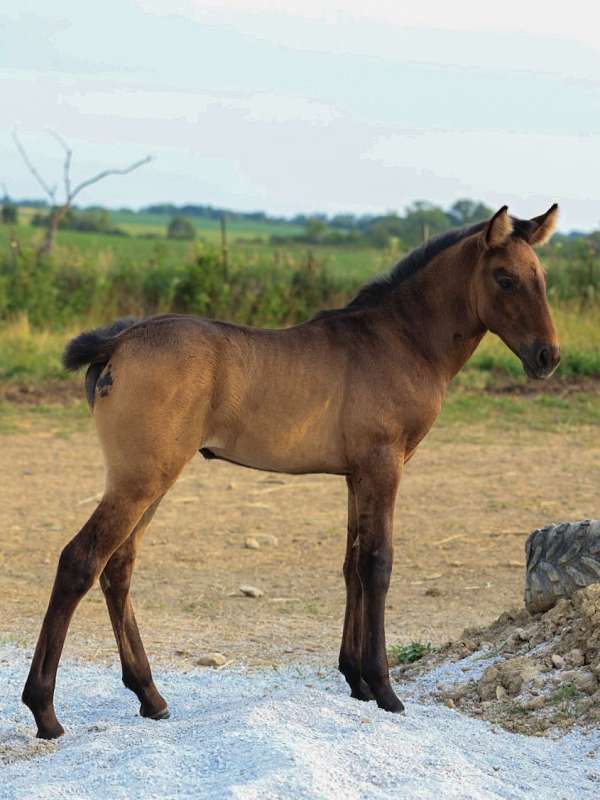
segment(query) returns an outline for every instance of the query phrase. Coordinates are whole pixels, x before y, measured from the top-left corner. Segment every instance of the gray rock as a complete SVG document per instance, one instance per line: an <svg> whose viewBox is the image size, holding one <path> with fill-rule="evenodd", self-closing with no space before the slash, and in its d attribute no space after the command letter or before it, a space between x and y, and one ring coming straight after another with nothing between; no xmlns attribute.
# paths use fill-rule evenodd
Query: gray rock
<svg viewBox="0 0 600 800"><path fill-rule="evenodd" d="M574 649L566 655L565 659L570 666L577 667L585 665L585 657L583 651L580 649Z"/></svg>
<svg viewBox="0 0 600 800"><path fill-rule="evenodd" d="M577 690L589 695L593 695L598 688L598 681L595 675L586 670L587 671L578 672L573 679L573 684Z"/></svg>

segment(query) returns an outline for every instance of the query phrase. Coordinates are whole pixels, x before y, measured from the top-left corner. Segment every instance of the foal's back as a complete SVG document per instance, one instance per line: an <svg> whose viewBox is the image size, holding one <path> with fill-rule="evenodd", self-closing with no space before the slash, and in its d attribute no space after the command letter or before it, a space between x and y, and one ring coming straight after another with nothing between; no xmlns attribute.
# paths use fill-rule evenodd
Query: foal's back
<svg viewBox="0 0 600 800"><path fill-rule="evenodd" d="M411 369L398 367L408 356L388 346L383 328L366 312L356 312L343 316L318 319L284 330L256 329L192 317L172 315L150 319L126 331L96 383L94 405L99 431L107 456L112 450L105 438L127 440L127 447L145 447L149 430L155 443L165 450L182 441L207 455L261 469L290 472L318 472L347 473L361 432L379 427L389 436L401 435L399 406L414 393L413 408L419 395L410 382Z"/></svg>

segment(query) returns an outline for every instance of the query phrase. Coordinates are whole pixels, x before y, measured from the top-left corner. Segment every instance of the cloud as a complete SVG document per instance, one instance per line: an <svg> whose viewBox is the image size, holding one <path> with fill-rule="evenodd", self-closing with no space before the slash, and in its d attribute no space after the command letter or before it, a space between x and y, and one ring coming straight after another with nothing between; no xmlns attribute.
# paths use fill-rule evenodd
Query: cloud
<svg viewBox="0 0 600 800"><path fill-rule="evenodd" d="M179 15L201 20L217 19L231 23L233 15L248 20L267 17L284 19L288 17L330 24L347 20L379 23L407 28L430 28L453 31L492 31L523 32L542 37L568 38L598 47L597 25L600 20L600 14L588 0L572 0L568 3L549 3L545 0L506 0L491 6L478 0L431 0L427 2L399 2L395 0L379 0L375 3L365 4L363 0L279 0L275 11L272 0L208 0L138 0L138 5L148 12L167 15Z"/></svg>
<svg viewBox="0 0 600 800"><path fill-rule="evenodd" d="M241 116L251 120L276 124L292 122L302 122L317 125L327 125L339 116L339 112L332 106L309 98L266 92L246 94L231 92L216 93L144 90L130 88L119 91L66 92L62 97L62 103L76 108L80 114L103 116L109 113L122 119L139 120L163 120L199 123L204 115L213 111L228 111L241 112Z"/></svg>

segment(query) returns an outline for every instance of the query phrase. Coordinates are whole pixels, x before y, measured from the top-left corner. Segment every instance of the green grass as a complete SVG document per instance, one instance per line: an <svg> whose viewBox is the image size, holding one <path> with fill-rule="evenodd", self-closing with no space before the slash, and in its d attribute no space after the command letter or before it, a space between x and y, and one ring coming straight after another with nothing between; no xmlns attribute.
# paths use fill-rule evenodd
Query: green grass
<svg viewBox="0 0 600 800"><path fill-rule="evenodd" d="M233 240L241 238L246 239L268 239L271 235L292 236L300 234L305 230L301 226L290 223L278 223L247 220L235 220L227 219L227 234ZM146 213L137 213L126 211L110 211L111 224L126 230L133 235L142 235L149 232L159 233L164 236L171 217L169 215ZM220 221L189 216L187 217L196 229L198 236L221 241Z"/></svg>
<svg viewBox="0 0 600 800"><path fill-rule="evenodd" d="M2 327L0 338L0 380L23 381L41 381L51 379L68 379L68 375L62 367L61 356L70 334L64 331L34 330L29 324L27 317L23 316Z"/></svg>
<svg viewBox="0 0 600 800"><path fill-rule="evenodd" d="M430 642L424 643L418 641L414 641L409 644L403 645L393 645L388 648L388 658L390 666L396 666L413 663L419 660L432 651L432 647Z"/></svg>
<svg viewBox="0 0 600 800"><path fill-rule="evenodd" d="M433 442L456 441L458 435L462 443L491 443L498 440L499 433L515 442L523 442L525 435L554 434L584 432L591 427L600 427L600 394L581 392L574 393L567 398L554 395L501 396L461 389L451 389L447 394L442 412L431 434ZM61 435L87 429L90 424L90 413L84 400L83 377L79 375L71 379L75 387L66 406L50 400L38 405L0 401L0 434L40 427L53 430ZM579 446L590 438L586 432L577 445Z"/></svg>
<svg viewBox="0 0 600 800"><path fill-rule="evenodd" d="M508 431L524 427L530 430L551 431L559 432L582 426L600 426L600 395L592 392L577 391L565 397L557 394L521 395L501 395L457 388L447 393L437 426L443 428L470 425L482 425L489 429Z"/></svg>
<svg viewBox="0 0 600 800"><path fill-rule="evenodd" d="M561 344L562 358L556 375L569 378L581 376L600 375L600 328L598 324L599 308L597 303L582 306L577 302L553 303L552 314ZM470 362L470 367L486 372L497 371L504 373L508 377L525 382L523 371L520 361L497 336L488 333Z"/></svg>
<svg viewBox="0 0 600 800"><path fill-rule="evenodd" d="M400 253L366 247L309 246L304 244L291 244L279 247L269 244L267 231L261 232L241 223L233 224L228 231L230 260L241 268L263 266L288 272L306 261L308 252L313 254L319 266L328 270L332 276L359 283L388 270L399 257ZM220 234L218 228L208 226L199 230L197 240L193 242L139 238L144 233L164 233L164 229L150 225L138 225L131 228L132 237L120 237L101 234L72 231L59 231L56 241L59 247L79 251L87 258L94 256L104 261L143 264L159 259L169 265L176 266L189 259L203 242L219 246ZM25 225L18 225L16 231L23 244L41 241L42 230ZM9 226L0 225L0 252L7 250L10 230Z"/></svg>
<svg viewBox="0 0 600 800"><path fill-rule="evenodd" d="M572 700L578 696L579 692L573 684L568 683L558 689L550 696L549 701L552 705L557 705L566 701Z"/></svg>

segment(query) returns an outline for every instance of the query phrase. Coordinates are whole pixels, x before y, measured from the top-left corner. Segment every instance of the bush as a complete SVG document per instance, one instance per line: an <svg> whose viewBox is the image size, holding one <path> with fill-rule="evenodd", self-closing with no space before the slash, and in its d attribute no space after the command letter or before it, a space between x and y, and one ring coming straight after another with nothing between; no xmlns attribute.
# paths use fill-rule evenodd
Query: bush
<svg viewBox="0 0 600 800"><path fill-rule="evenodd" d="M1 215L2 223L7 224L17 224L18 220L18 211L17 206L12 203L8 202L4 202L1 208Z"/></svg>
<svg viewBox="0 0 600 800"><path fill-rule="evenodd" d="M167 239L187 240L191 241L195 239L196 231L192 222L185 217L177 216L170 221L167 230Z"/></svg>
<svg viewBox="0 0 600 800"><path fill-rule="evenodd" d="M117 258L111 253L82 253L78 248L58 248L50 257L40 258L32 245L19 247L13 252L0 253L0 320L7 320L26 313L33 326L65 327L83 319L102 322L124 315L142 316L171 311L225 318L236 322L259 325L283 325L301 321L323 308L341 304L358 286L353 279L335 279L310 255L303 261L288 257L285 270L270 260L257 260L253 265L232 262L225 276L221 253L209 246L196 246L186 259L172 264L165 242L155 245L149 260L136 259L133 253Z"/></svg>

